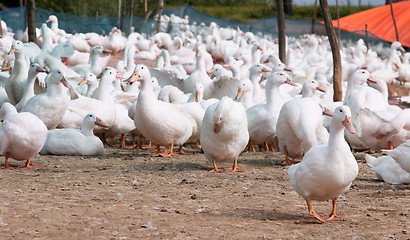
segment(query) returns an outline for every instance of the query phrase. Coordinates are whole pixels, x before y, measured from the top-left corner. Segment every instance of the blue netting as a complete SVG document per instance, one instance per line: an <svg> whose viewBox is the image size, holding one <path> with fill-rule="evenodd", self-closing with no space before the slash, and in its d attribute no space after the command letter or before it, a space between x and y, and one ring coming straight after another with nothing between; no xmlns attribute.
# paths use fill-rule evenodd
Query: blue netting
<svg viewBox="0 0 410 240"><path fill-rule="evenodd" d="M49 11L44 9L36 8L36 27L40 28L42 23L46 21L50 15L56 15L59 21L59 27L69 33L81 33L94 32L102 34L110 32L113 27L119 28L124 32L128 34L132 27L134 31L145 33L148 35L155 33L157 28L157 19L146 19L139 17L135 17L123 16L118 24L118 16L81 16ZM233 28L238 27L243 31L248 31L260 34L269 34L275 37L278 33L277 28L277 19L274 17L250 23L241 23L234 21L214 17L198 11L190 6L186 5L176 9L163 9L163 15L169 16L174 15L181 18L189 15L189 24L196 22L197 25L203 23L208 26L212 22L216 22L219 26ZM25 15L26 11L26 7L18 7L16 8L11 8L0 11L0 16L14 32L18 30L25 31L26 27ZM312 33L312 22L308 21L292 20L285 19L287 36L296 36L308 33ZM343 32L341 34L341 38L354 40L365 37L366 31L350 32ZM168 21L167 19L163 19L161 27L161 31L172 31L173 28L178 28L185 24L180 22L173 23ZM315 33L325 35L326 33L323 25L319 23L315 23L314 27ZM385 42L369 32L368 33L368 42L375 43Z"/></svg>

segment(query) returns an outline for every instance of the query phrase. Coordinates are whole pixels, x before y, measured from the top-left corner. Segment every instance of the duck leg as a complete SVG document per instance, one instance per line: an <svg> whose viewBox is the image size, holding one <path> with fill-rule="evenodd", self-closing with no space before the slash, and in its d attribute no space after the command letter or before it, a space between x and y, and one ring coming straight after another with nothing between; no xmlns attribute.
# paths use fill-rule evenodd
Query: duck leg
<svg viewBox="0 0 410 240"><path fill-rule="evenodd" d="M32 164L30 159L27 159L26 163L19 166L18 168L33 167L37 168L38 166L34 164Z"/></svg>
<svg viewBox="0 0 410 240"><path fill-rule="evenodd" d="M178 151L177 152L177 153L182 155L186 154L183 150L183 145L182 143L179 147Z"/></svg>
<svg viewBox="0 0 410 240"><path fill-rule="evenodd" d="M0 168L5 169L10 169L11 168L8 163L9 154L7 152L5 155L5 164Z"/></svg>
<svg viewBox="0 0 410 240"><path fill-rule="evenodd" d="M312 205L311 201L309 197L305 197L305 201L306 201L308 208L310 216L311 215L317 219L322 223L323 223L327 220L325 218L321 217L317 214L315 212Z"/></svg>
<svg viewBox="0 0 410 240"><path fill-rule="evenodd" d="M336 220L341 220L341 218L336 215L336 210L337 198L333 198L332 201L332 211L329 217L325 219L327 220L325 221Z"/></svg>
<svg viewBox="0 0 410 240"><path fill-rule="evenodd" d="M233 166L232 167L232 168L223 169L226 171L240 172L244 172L246 170L238 168L237 165L237 159L239 158L235 157Z"/></svg>
<svg viewBox="0 0 410 240"><path fill-rule="evenodd" d="M253 145L251 140L250 139L248 144L249 146L249 151L253 152L257 152L256 151Z"/></svg>
<svg viewBox="0 0 410 240"><path fill-rule="evenodd" d="M150 157L158 157L162 156L161 153L160 145L157 145L156 150L156 154L155 154Z"/></svg>
<svg viewBox="0 0 410 240"><path fill-rule="evenodd" d="M288 155L288 151L286 146L283 147L285 156L285 161L281 163L284 165L291 164L297 164L298 162L291 160Z"/></svg>
<svg viewBox="0 0 410 240"><path fill-rule="evenodd" d="M218 167L216 165L216 161L215 157L212 156L213 164L213 169L209 171L210 173L217 172L222 172L225 170L223 169L218 169Z"/></svg>
<svg viewBox="0 0 410 240"><path fill-rule="evenodd" d="M160 153L160 156L165 157L174 157L173 149L174 143L175 142L172 142L170 147L168 151L166 150L165 154Z"/></svg>

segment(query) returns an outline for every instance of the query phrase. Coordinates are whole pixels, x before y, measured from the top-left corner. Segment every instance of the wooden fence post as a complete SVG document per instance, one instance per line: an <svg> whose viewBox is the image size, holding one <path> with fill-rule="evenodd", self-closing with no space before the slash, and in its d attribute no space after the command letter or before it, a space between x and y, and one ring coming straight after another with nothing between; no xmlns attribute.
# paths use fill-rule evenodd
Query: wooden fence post
<svg viewBox="0 0 410 240"><path fill-rule="evenodd" d="M331 48L333 59L333 84L334 92L333 101L343 101L342 76L342 69L340 49L340 44L336 36L334 28L332 23L332 19L330 13L327 0L320 0L320 3L325 24L325 26L329 41Z"/></svg>

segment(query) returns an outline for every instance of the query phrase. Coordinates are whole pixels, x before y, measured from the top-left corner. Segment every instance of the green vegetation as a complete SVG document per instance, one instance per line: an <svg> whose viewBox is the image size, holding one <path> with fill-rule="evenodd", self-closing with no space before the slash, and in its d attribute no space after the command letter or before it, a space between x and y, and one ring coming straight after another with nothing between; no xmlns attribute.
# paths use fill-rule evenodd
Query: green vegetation
<svg viewBox="0 0 410 240"><path fill-rule="evenodd" d="M241 22L250 22L265 18L268 18L276 15L275 0L194 0L186 1L178 0L174 1L168 0L164 0L164 7L168 9L172 9L180 7L187 3L192 7L200 11L213 16ZM36 0L36 7L54 11L68 13L76 15L86 15L90 16L97 15L109 15L114 16L118 14L118 1L114 0L91 0L87 1L79 0L67 0L63 1L47 0ZM313 16L314 6L293 6L294 15L290 16L286 15L286 18L297 20L311 20ZM338 8L340 17L346 16L356 12L372 8L369 6L349 6L351 7L343 6ZM138 0L134 0L133 16L145 17L144 5L144 1ZM122 0L121 10L121 15L130 15L131 0ZM158 0L148 0L148 9L154 11L153 17L158 9ZM322 20L321 10L318 3L316 18L318 21ZM336 19L337 14L336 7L331 6L330 9L333 19Z"/></svg>

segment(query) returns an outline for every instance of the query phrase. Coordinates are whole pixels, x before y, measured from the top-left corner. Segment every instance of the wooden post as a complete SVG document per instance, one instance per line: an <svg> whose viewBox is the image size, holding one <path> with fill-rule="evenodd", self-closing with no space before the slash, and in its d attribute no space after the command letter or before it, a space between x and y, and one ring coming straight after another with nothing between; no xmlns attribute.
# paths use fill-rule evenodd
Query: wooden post
<svg viewBox="0 0 410 240"><path fill-rule="evenodd" d="M117 21L118 27L120 27L121 19L121 0L118 0L118 17Z"/></svg>
<svg viewBox="0 0 410 240"><path fill-rule="evenodd" d="M163 9L164 2L163 0L159 0L159 6L158 17L157 28L157 32L160 32L161 28L161 17Z"/></svg>
<svg viewBox="0 0 410 240"><path fill-rule="evenodd" d="M27 27L29 42L36 42L36 34L35 15L35 0L28 0L27 2L26 17L27 23Z"/></svg>
<svg viewBox="0 0 410 240"><path fill-rule="evenodd" d="M399 36L397 27L395 19L393 10L392 1L390 0L388 0L390 6L391 14L393 22L395 29L396 37L396 41L399 41Z"/></svg>
<svg viewBox="0 0 410 240"><path fill-rule="evenodd" d="M322 8L322 14L324 18L325 26L329 41L331 48L333 59L333 84L334 92L333 101L343 101L342 78L342 67L341 60L340 47L339 42L336 36L334 28L332 23L332 19L330 13L327 0L320 0L321 10Z"/></svg>
<svg viewBox="0 0 410 240"><path fill-rule="evenodd" d="M283 1L281 0L276 0L277 18L278 29L279 49L279 57L282 62L282 63L286 64L286 32L285 25L284 12L284 8Z"/></svg>
<svg viewBox="0 0 410 240"><path fill-rule="evenodd" d="M337 31L338 35L337 33L339 43L339 45L341 41L340 32L340 19L339 21L340 17L339 10L338 0L336 0L336 4L337 16L337 23L338 23L337 27Z"/></svg>
<svg viewBox="0 0 410 240"><path fill-rule="evenodd" d="M0 37L3 37L3 30L1 24L1 22L2 20L0 15Z"/></svg>
<svg viewBox="0 0 410 240"><path fill-rule="evenodd" d="M134 4L134 0L131 0L130 5L130 15L129 30L129 35L132 31L133 19L133 12Z"/></svg>
<svg viewBox="0 0 410 240"><path fill-rule="evenodd" d="M315 26L316 18L317 4L317 0L315 0L314 5L313 13L312 24L311 33L314 34L315 32Z"/></svg>

